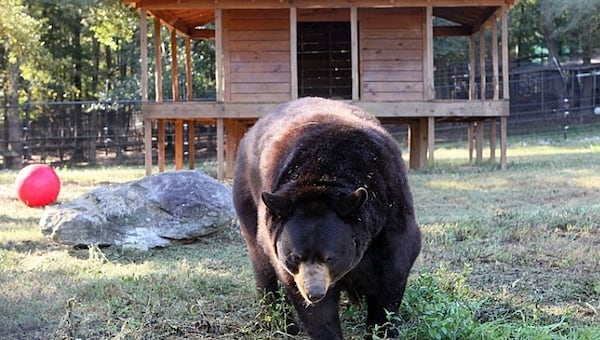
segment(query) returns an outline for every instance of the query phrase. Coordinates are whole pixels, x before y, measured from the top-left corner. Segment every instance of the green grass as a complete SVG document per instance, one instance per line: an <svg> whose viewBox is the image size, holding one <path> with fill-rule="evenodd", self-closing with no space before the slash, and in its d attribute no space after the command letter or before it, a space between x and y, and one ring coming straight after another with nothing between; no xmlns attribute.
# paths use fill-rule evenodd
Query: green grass
<svg viewBox="0 0 600 340"><path fill-rule="evenodd" d="M436 149L436 166L409 174L423 236L423 250L414 268L401 309L389 315L390 322L398 320L400 333L407 339L600 339L600 140L581 137L564 142L511 141L508 152L508 171L500 172L495 164L468 165L466 149L454 144ZM0 338L21 339L205 339L209 338L242 339L290 338L282 333L281 306L269 311L259 311L254 290L252 273L241 236L235 229L186 245L140 252L111 247L78 249L55 244L43 238L38 229L38 222L44 210L27 208L16 199L12 187L16 172L2 171L0 175ZM127 168L57 169L63 184L58 203L68 201L97 186L137 179L145 175L142 167ZM343 300L341 313L346 338L361 339L364 331L365 309ZM305 339L304 334L292 338Z"/></svg>

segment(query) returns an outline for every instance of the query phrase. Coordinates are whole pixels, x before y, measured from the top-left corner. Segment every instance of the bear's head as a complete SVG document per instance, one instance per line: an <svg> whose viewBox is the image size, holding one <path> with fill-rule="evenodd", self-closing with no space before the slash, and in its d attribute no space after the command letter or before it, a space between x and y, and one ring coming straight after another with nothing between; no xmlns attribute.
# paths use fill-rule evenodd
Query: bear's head
<svg viewBox="0 0 600 340"><path fill-rule="evenodd" d="M267 208L267 222L279 263L293 278L300 293L309 305L319 302L327 293L328 289L360 262L367 247L368 240L372 237L368 234L368 229L364 224L361 211L368 197L367 189L361 187L353 191L303 195L299 196L285 193L262 193L262 199Z"/></svg>

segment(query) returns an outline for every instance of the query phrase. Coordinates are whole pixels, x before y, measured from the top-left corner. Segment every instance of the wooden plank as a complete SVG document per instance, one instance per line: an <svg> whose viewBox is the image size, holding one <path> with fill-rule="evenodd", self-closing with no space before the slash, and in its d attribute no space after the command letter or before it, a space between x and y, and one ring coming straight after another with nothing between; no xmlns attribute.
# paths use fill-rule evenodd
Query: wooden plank
<svg viewBox="0 0 600 340"><path fill-rule="evenodd" d="M378 61L382 60L397 61L412 60L423 61L423 55L424 51L420 50L400 50L378 49L361 49L361 54L362 60L367 61L371 61L373 60Z"/></svg>
<svg viewBox="0 0 600 340"><path fill-rule="evenodd" d="M297 12L297 18L298 22L339 22L343 21L346 22L351 21L351 15L347 8L342 9L338 8L313 8L311 9L299 9Z"/></svg>
<svg viewBox="0 0 600 340"><path fill-rule="evenodd" d="M379 60L366 60L361 63L363 72L370 71L378 71L382 70L389 71L422 71L423 65L422 60L403 60L399 61Z"/></svg>
<svg viewBox="0 0 600 340"><path fill-rule="evenodd" d="M365 73L361 76L362 81L368 82L379 81L400 81L419 82L423 82L423 72L417 71L370 71Z"/></svg>
<svg viewBox="0 0 600 340"><path fill-rule="evenodd" d="M229 10L231 18L235 20L244 20L253 21L251 20L260 21L277 19L280 20L286 20L281 18L287 17L288 7L282 8L271 8L274 6L268 6L258 9L233 9Z"/></svg>
<svg viewBox="0 0 600 340"><path fill-rule="evenodd" d="M246 103L265 102L276 102L280 103L286 101L291 100L291 93L254 93L256 94L250 93L232 93L231 97L232 101L237 101Z"/></svg>
<svg viewBox="0 0 600 340"><path fill-rule="evenodd" d="M241 41L286 41L290 38L286 30L262 30L258 31L248 30L242 31L231 31L229 35L230 35L230 42Z"/></svg>
<svg viewBox="0 0 600 340"><path fill-rule="evenodd" d="M289 21L290 27L289 25L290 53L289 55L290 59L290 96L293 100L298 98L298 70L297 47L297 11L295 7L290 7L289 17L290 15Z"/></svg>
<svg viewBox="0 0 600 340"><path fill-rule="evenodd" d="M291 77L290 72L273 72L269 73L265 72L236 72L232 73L231 78L231 83L283 83L289 81Z"/></svg>
<svg viewBox="0 0 600 340"><path fill-rule="evenodd" d="M239 72L248 72L267 73L286 72L290 72L290 64L288 59L287 61L271 62L231 62L231 69L232 75Z"/></svg>
<svg viewBox="0 0 600 340"><path fill-rule="evenodd" d="M284 93L289 94L291 90L289 83L231 83L231 89L232 97L234 94L247 93L255 94L274 93Z"/></svg>
<svg viewBox="0 0 600 340"><path fill-rule="evenodd" d="M268 19L255 18L251 19L232 19L230 23L230 28L232 31L239 30L243 30L245 31L250 30L254 31L265 30L273 30L278 29L287 30L289 24L289 20L285 19L276 19L272 17ZM278 17L287 17L287 13L284 11L279 11Z"/></svg>
<svg viewBox="0 0 600 340"><path fill-rule="evenodd" d="M443 100L427 101L398 98L389 98L384 102L376 101L379 99L363 99L359 101L346 101L362 108L380 118L418 117L463 118L469 119L479 117L483 118L508 116L509 102L504 100L494 101L490 100L484 101L475 101ZM172 120L176 119L211 120L218 118L256 118L261 117L272 110L281 102L289 99L289 94L281 94L280 101L269 98L264 99L247 93L245 98L254 98L253 102L192 102L142 103L142 111L145 119L165 119Z"/></svg>
<svg viewBox="0 0 600 340"><path fill-rule="evenodd" d="M376 101L388 102L395 101L414 101L423 100L423 92L368 92L364 91L361 93L361 97L363 100Z"/></svg>
<svg viewBox="0 0 600 340"><path fill-rule="evenodd" d="M407 38L399 37L395 39L387 38L375 38L363 39L361 46L361 50L377 49L400 50L421 50L423 45L423 39L417 38Z"/></svg>
<svg viewBox="0 0 600 340"><path fill-rule="evenodd" d="M419 118L409 124L409 167L412 169L419 169L427 165L427 148L428 142L427 138L428 126L428 118Z"/></svg>
<svg viewBox="0 0 600 340"><path fill-rule="evenodd" d="M231 62L282 62L284 61L289 62L289 52L273 52L251 51L230 51L230 58Z"/></svg>
<svg viewBox="0 0 600 340"><path fill-rule="evenodd" d="M363 82L362 91L365 92L375 93L384 92L393 92L397 93L406 92L417 92L421 94L421 99L423 96L423 82Z"/></svg>
<svg viewBox="0 0 600 340"><path fill-rule="evenodd" d="M392 39L400 37L404 39L408 38L417 39L422 39L423 31L422 33L422 28L406 28L390 29L368 28L361 25L360 28L360 32L361 40L366 39Z"/></svg>
<svg viewBox="0 0 600 340"><path fill-rule="evenodd" d="M231 52L257 52L261 53L268 52L289 52L290 48L290 41L286 40L248 40L246 41L230 41L229 46ZM261 35L256 34L257 37Z"/></svg>

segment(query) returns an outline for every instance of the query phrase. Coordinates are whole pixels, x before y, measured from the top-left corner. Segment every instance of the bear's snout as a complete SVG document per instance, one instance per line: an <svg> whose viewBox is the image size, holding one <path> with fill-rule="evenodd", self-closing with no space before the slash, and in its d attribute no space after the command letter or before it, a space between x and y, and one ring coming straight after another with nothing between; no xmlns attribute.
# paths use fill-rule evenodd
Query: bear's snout
<svg viewBox="0 0 600 340"><path fill-rule="evenodd" d="M300 293L307 303L308 304L315 304L324 298L331 283L331 276L328 268L325 264L319 263L313 263L304 262L300 263L298 273L293 276L297 287Z"/></svg>

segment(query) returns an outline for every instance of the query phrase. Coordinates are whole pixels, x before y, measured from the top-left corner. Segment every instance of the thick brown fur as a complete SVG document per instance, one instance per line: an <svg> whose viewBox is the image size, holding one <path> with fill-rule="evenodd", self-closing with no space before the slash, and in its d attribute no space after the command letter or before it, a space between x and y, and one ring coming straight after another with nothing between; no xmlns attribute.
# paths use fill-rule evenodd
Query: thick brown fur
<svg viewBox="0 0 600 340"><path fill-rule="evenodd" d="M262 295L278 291L278 281L282 282L288 297L295 307L305 329L312 339L342 339L342 333L338 313L339 293L345 289L351 297L366 298L368 312L367 323L369 328L386 322L386 311L398 311L410 270L420 251L420 232L417 225L404 162L398 145L373 116L356 107L335 101L317 98L304 98L283 105L257 122L247 133L240 144L233 184L234 203L253 266L257 288Z"/></svg>

